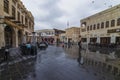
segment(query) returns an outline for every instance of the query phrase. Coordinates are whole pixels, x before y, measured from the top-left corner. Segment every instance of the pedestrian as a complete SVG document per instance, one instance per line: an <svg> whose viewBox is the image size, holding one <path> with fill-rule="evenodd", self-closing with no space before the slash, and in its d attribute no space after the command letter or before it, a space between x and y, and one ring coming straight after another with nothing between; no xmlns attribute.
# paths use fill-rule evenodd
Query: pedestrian
<svg viewBox="0 0 120 80"><path fill-rule="evenodd" d="M71 42L72 41L68 40L68 48L71 48Z"/></svg>
<svg viewBox="0 0 120 80"><path fill-rule="evenodd" d="M64 48L64 42L62 42L61 46Z"/></svg>
<svg viewBox="0 0 120 80"><path fill-rule="evenodd" d="M36 42L32 42L31 45L31 53L32 55L36 55L37 53L37 49Z"/></svg>
<svg viewBox="0 0 120 80"><path fill-rule="evenodd" d="M4 59L7 60L8 60L9 54L9 46L6 46L5 51L5 55Z"/></svg>
<svg viewBox="0 0 120 80"><path fill-rule="evenodd" d="M83 48L81 46L81 39L78 43L78 44L79 49Z"/></svg>
<svg viewBox="0 0 120 80"><path fill-rule="evenodd" d="M31 45L29 41L26 45L27 50L27 54L31 54Z"/></svg>
<svg viewBox="0 0 120 80"><path fill-rule="evenodd" d="M81 44L81 39L78 43L78 45L79 49L78 47L79 52L78 55L79 53L77 61L79 64L80 66L80 64L83 65L83 57L81 55L81 47L82 49Z"/></svg>

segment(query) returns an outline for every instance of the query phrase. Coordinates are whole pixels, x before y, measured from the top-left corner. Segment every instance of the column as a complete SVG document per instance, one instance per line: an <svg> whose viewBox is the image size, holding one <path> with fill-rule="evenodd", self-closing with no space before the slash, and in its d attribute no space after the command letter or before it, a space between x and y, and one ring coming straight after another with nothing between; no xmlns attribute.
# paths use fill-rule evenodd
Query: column
<svg viewBox="0 0 120 80"><path fill-rule="evenodd" d="M91 38L87 37L87 44L90 43L90 39Z"/></svg>
<svg viewBox="0 0 120 80"><path fill-rule="evenodd" d="M14 47L18 47L18 30L17 28L15 32L16 34L16 46Z"/></svg>
<svg viewBox="0 0 120 80"><path fill-rule="evenodd" d="M0 24L0 48L3 47L5 47L5 42L4 33L4 29L3 24Z"/></svg>
<svg viewBox="0 0 120 80"><path fill-rule="evenodd" d="M100 37L97 37L97 43L100 43Z"/></svg>
<svg viewBox="0 0 120 80"><path fill-rule="evenodd" d="M113 34L111 37L110 43L115 43L116 39L116 38Z"/></svg>
<svg viewBox="0 0 120 80"><path fill-rule="evenodd" d="M14 28L13 35L13 47L18 47L18 29Z"/></svg>

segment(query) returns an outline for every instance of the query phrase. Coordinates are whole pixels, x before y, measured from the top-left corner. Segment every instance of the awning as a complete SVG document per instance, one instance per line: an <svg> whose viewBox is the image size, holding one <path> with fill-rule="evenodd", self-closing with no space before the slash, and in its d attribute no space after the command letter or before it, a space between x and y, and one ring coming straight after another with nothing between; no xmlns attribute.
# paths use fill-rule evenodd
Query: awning
<svg viewBox="0 0 120 80"><path fill-rule="evenodd" d="M18 29L24 29L22 27L24 26L19 26L13 22L7 19L4 19L4 23L5 23L11 26L12 27L14 27Z"/></svg>
<svg viewBox="0 0 120 80"><path fill-rule="evenodd" d="M28 33L32 33L34 31L24 28L24 31Z"/></svg>

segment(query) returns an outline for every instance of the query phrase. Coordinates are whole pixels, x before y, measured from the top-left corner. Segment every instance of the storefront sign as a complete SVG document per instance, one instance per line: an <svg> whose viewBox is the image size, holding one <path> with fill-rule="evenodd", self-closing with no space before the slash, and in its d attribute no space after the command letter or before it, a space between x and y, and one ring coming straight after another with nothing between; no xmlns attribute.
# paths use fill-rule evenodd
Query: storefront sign
<svg viewBox="0 0 120 80"><path fill-rule="evenodd" d="M118 29L111 29L106 32L108 33L115 33L120 32L120 28Z"/></svg>

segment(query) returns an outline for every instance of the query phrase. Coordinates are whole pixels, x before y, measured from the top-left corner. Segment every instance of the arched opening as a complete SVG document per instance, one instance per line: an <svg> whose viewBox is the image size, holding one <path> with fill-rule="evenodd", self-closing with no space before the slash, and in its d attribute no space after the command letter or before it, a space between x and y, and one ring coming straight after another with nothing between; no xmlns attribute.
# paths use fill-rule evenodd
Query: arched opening
<svg viewBox="0 0 120 80"><path fill-rule="evenodd" d="M5 28L5 46L7 46L12 47L13 45L13 38L12 40L13 34L13 29L12 31L11 27L7 26Z"/></svg>
<svg viewBox="0 0 120 80"><path fill-rule="evenodd" d="M18 32L18 44L19 46L22 42L22 31L20 29Z"/></svg>

